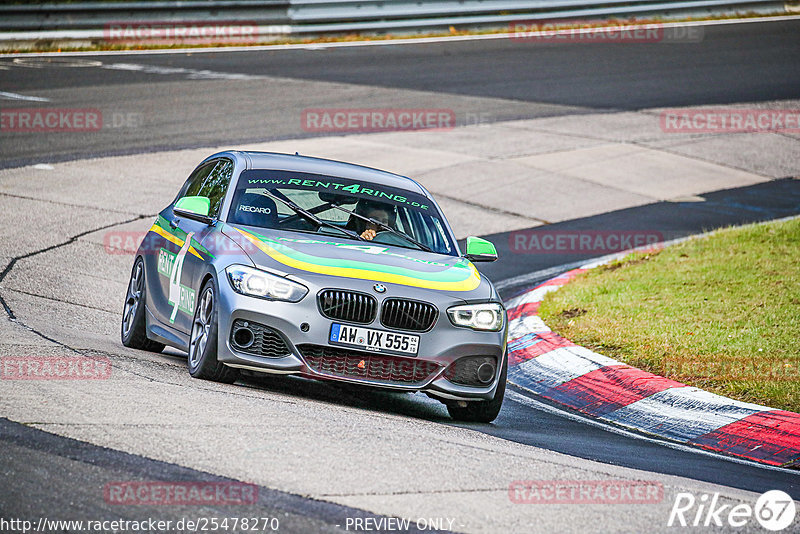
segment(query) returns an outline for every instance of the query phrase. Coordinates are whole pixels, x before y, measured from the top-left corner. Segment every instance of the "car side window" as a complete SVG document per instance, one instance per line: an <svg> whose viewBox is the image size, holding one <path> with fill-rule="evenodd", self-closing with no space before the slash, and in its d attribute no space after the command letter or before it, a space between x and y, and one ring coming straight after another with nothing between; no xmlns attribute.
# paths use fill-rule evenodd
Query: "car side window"
<svg viewBox="0 0 800 534"><path fill-rule="evenodd" d="M209 174L206 177L197 196L205 197L210 199L210 215L217 218L222 203L224 199L233 171L233 163L229 160L224 159L219 161Z"/></svg>
<svg viewBox="0 0 800 534"><path fill-rule="evenodd" d="M209 216L217 217L233 172L233 163L226 159L212 161L197 168L187 180L178 197L179 199L188 196L202 196L210 199L210 209Z"/></svg>

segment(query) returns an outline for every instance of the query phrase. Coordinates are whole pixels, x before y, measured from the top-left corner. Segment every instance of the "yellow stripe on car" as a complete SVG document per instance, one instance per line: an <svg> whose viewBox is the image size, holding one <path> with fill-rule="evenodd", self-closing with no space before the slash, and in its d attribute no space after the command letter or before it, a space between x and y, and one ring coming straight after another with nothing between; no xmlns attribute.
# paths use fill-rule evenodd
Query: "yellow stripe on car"
<svg viewBox="0 0 800 534"><path fill-rule="evenodd" d="M321 265L289 257L246 231L236 228L242 235L273 259L285 265L302 270L327 275L351 278L373 280L377 282L386 282L428 289L456 291L470 291L478 287L481 281L480 275L473 265L469 263L470 274L465 280L448 282L428 280L416 277L367 269Z"/></svg>
<svg viewBox="0 0 800 534"><path fill-rule="evenodd" d="M179 247L183 246L186 240L182 240L162 228L155 223L150 229L150 231L154 232L163 237L167 240ZM196 249L192 246L190 246L188 251L199 259L203 260L203 258Z"/></svg>

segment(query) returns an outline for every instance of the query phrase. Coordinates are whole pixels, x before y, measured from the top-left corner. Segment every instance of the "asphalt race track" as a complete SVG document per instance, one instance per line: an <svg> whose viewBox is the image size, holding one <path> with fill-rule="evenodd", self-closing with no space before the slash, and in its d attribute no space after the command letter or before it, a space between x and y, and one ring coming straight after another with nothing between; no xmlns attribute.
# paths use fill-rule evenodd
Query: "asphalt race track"
<svg viewBox="0 0 800 534"><path fill-rule="evenodd" d="M390 107L449 108L455 110L458 124L617 110L772 101L797 98L800 81L797 59L800 54L800 20L770 23L766 33L762 24L740 24L703 27L704 37L700 43L597 44L561 45L520 42L504 39L425 45L387 45L356 48L315 48L251 53L193 53L170 55L129 55L59 59L0 58L0 84L5 92L48 98L64 107L88 107L119 114L118 126L105 128L101 135L76 135L67 140L52 134L19 134L3 142L0 151L3 166L162 149L239 143L310 135L300 126L299 113L303 108ZM138 114L143 129L121 119L129 113ZM30 103L8 100L8 107L31 107Z"/></svg>
<svg viewBox="0 0 800 534"><path fill-rule="evenodd" d="M87 108L101 111L104 128L93 132L0 133L0 205L8 220L0 235L0 297L7 316L0 321L0 355L84 355L111 359L112 379L91 384L0 382L0 479L1 518L99 519L103 518L278 517L281 532L353 531L356 518L380 523L390 517L439 518L444 529L468 532L668 532L667 519L676 493L719 494L725 504L754 503L758 493L779 488L800 501L800 471L758 466L602 427L558 410L512 385L498 419L492 425L454 425L440 403L427 398L282 377L246 376L234 387L189 379L184 356L172 350L158 355L125 349L118 341L119 314L132 256L109 254L103 243L109 231L143 231L210 147L257 146L347 159L417 176L437 197L460 237L476 232L496 243L502 260L483 268L507 297L548 277L543 271L599 255L591 252L521 253L513 249L515 232L538 228L554 232L652 230L669 239L730 225L800 214L800 135L767 133L668 138L656 131L659 109L688 106L800 109L800 20L704 26L700 43L533 44L506 39L355 47L313 47L272 51L0 58L0 91L3 108ZM342 135L306 131L300 117L308 108L446 108L454 111L459 127L455 131ZM646 480L663 485L664 500L650 505L519 505L510 501L508 487L514 480ZM103 498L103 488L112 481L248 482L258 487L258 502L245 506L120 506ZM676 169L673 186L643 175L634 183L594 183L581 178L574 159L588 153L613 170L641 160ZM515 142L542 146L522 153ZM487 187L475 178L494 171ZM508 191L493 198L488 189Z"/></svg>

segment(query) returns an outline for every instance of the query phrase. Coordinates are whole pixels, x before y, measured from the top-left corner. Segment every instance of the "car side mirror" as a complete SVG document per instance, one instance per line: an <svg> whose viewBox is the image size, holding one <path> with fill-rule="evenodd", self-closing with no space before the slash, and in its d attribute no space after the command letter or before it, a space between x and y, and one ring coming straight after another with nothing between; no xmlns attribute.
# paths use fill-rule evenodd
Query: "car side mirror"
<svg viewBox="0 0 800 534"><path fill-rule="evenodd" d="M474 236L467 237L465 258L473 262L492 262L498 259L496 248L491 242Z"/></svg>
<svg viewBox="0 0 800 534"><path fill-rule="evenodd" d="M210 208L210 199L199 196L186 196L177 201L173 208L174 213L188 218L209 224L213 223L213 218L209 216Z"/></svg>

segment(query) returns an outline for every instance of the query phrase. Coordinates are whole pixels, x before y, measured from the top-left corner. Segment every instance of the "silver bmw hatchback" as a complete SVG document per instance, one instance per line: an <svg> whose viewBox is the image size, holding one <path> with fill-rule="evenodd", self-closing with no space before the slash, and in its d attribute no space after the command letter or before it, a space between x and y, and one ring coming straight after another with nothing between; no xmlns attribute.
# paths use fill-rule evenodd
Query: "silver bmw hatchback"
<svg viewBox="0 0 800 534"><path fill-rule="evenodd" d="M472 262L497 260L496 248L488 241L469 237L462 255L450 226L430 192L412 179L372 168L304 156L271 153L228 151L208 157L192 172L176 197L158 216L137 251L124 304L121 333L124 346L159 352L166 345L188 352L188 370L192 377L233 383L242 369L263 373L299 374L310 378L350 382L381 388L425 393L444 402L454 420L492 422L499 413L504 395L507 369L507 314L492 283L476 269Z"/></svg>

